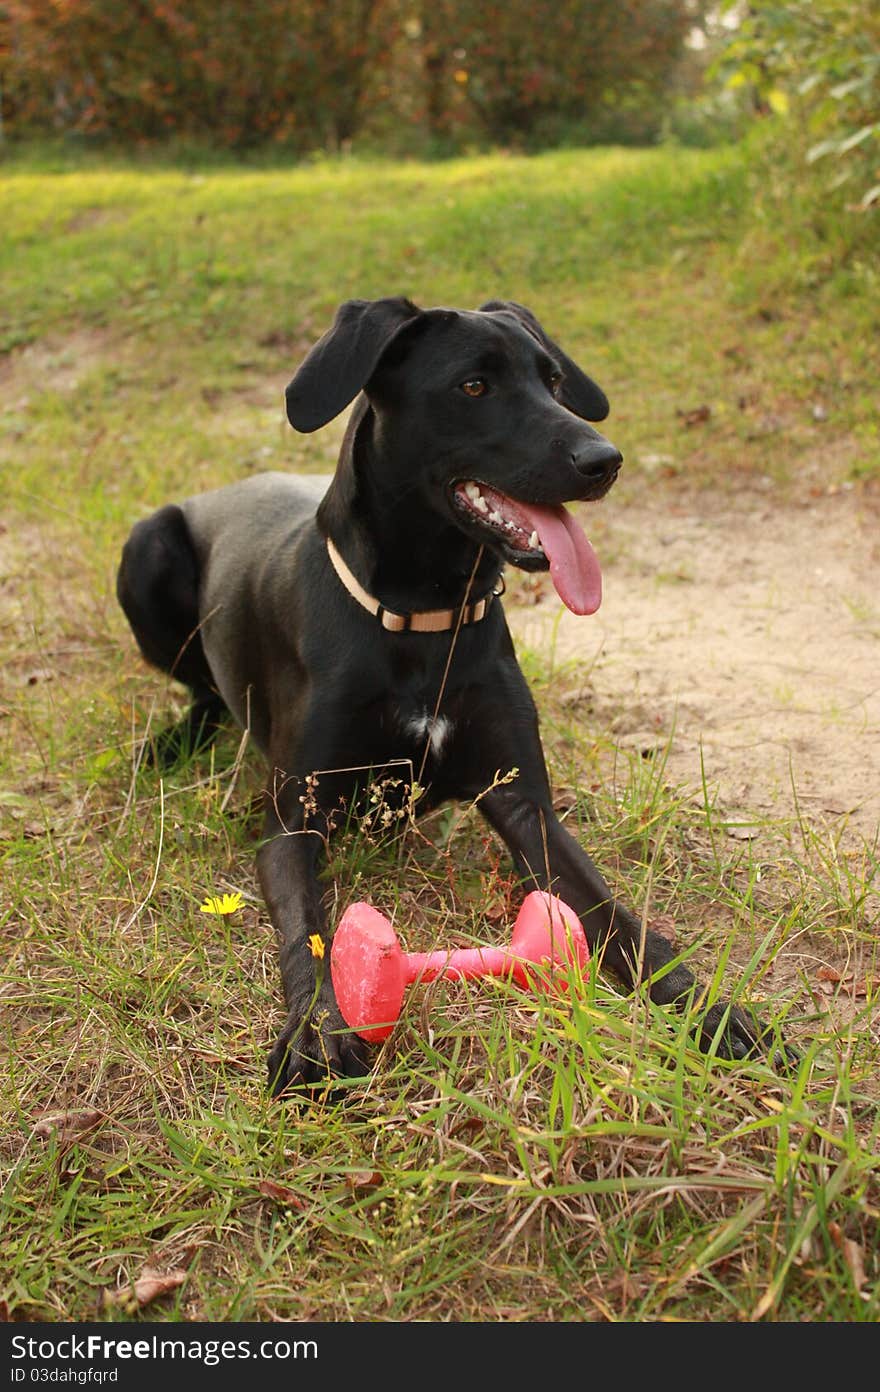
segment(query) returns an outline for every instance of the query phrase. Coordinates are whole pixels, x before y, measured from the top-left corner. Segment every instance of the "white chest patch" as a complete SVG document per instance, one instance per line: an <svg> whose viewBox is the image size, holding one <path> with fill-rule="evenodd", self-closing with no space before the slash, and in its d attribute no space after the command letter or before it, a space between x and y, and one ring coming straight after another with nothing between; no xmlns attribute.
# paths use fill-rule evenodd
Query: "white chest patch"
<svg viewBox="0 0 880 1392"><path fill-rule="evenodd" d="M430 745L430 749L435 759L440 759L446 744L454 729L453 722L442 714L434 718L426 712L409 718L404 722L404 731L418 741L427 741Z"/></svg>

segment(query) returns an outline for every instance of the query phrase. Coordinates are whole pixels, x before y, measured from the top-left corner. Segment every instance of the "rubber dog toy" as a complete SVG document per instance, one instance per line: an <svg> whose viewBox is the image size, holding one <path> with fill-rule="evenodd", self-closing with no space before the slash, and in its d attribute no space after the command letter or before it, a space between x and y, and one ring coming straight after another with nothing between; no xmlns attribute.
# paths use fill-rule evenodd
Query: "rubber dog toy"
<svg viewBox="0 0 880 1392"><path fill-rule="evenodd" d="M389 920L365 901L350 905L341 918L332 943L331 974L337 1002L345 1022L364 1039L375 1042L387 1038L400 1013L406 986L415 981L471 979L485 976L506 977L527 989L537 980L551 980L553 969L576 962L583 968L590 956L581 922L573 910L556 896L538 890L528 894L519 911L508 948L478 947L420 953L404 953Z"/></svg>

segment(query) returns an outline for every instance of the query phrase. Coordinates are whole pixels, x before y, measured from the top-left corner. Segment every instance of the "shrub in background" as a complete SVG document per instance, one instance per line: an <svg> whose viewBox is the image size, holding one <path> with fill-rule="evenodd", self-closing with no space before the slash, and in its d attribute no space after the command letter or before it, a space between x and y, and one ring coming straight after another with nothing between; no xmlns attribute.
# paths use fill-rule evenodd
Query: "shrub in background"
<svg viewBox="0 0 880 1392"><path fill-rule="evenodd" d="M300 149L338 147L368 128L392 147L401 144L401 126L436 144L478 139L527 146L618 130L624 138L643 139L659 132L686 52L684 40L702 11L702 0L561 0L551 6L530 0L481 5L459 0L130 0L0 0L0 71L7 130L82 132L125 142L195 135L229 149L280 140Z"/></svg>

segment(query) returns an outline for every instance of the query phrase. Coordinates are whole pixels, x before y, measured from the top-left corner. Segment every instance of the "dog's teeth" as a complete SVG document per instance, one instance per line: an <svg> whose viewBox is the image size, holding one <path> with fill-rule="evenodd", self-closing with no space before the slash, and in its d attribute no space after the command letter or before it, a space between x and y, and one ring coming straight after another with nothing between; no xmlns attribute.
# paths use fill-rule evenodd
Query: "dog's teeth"
<svg viewBox="0 0 880 1392"><path fill-rule="evenodd" d="M538 549L540 545L540 541L537 532L533 530L528 539L528 544L531 549Z"/></svg>
<svg viewBox="0 0 880 1392"><path fill-rule="evenodd" d="M482 514L488 513L488 505L481 493L479 485L473 481L469 481L464 485L463 492L466 497L475 510Z"/></svg>
<svg viewBox="0 0 880 1392"><path fill-rule="evenodd" d="M488 517L490 521L496 524L502 524L504 520L500 512L494 510L488 513Z"/></svg>

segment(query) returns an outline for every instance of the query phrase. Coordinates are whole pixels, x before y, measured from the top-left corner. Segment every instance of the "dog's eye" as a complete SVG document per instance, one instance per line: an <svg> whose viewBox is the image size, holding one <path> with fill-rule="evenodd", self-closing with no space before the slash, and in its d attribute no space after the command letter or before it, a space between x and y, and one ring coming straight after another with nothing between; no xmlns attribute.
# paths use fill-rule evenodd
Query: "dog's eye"
<svg viewBox="0 0 880 1392"><path fill-rule="evenodd" d="M460 389L467 395L474 398L482 397L488 392L488 385L484 379L480 378L473 378L466 380L460 384Z"/></svg>
<svg viewBox="0 0 880 1392"><path fill-rule="evenodd" d="M563 374L558 371L551 373L549 381L550 388L554 395L559 395L563 381Z"/></svg>

